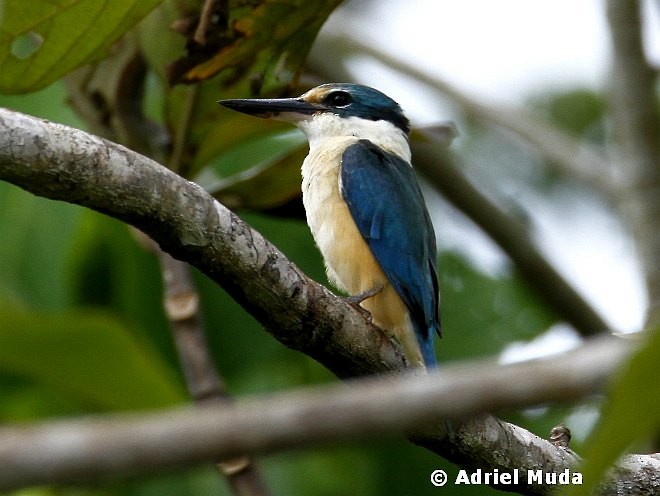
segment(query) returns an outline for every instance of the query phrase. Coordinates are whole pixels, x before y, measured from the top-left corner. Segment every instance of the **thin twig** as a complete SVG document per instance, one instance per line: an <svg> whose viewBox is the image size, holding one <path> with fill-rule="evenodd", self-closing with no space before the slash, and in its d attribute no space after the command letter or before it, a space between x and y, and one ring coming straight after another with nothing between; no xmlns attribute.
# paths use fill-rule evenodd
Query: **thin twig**
<svg viewBox="0 0 660 496"><path fill-rule="evenodd" d="M199 307L200 299L190 273L190 266L186 263L175 259L165 252L158 250L163 275L165 300L165 312L170 324L189 392L198 405L203 405L210 402L217 403L230 404L231 400L213 362L205 334ZM253 461L248 456L242 455L223 460L217 464L220 471L224 474L234 493L240 496L249 496L266 495L270 493Z"/></svg>
<svg viewBox="0 0 660 496"><path fill-rule="evenodd" d="M199 91L199 85L192 85L186 88L181 115L177 122L176 128L174 132L172 147L167 164L169 168L185 177L188 169L190 165L184 159L188 135Z"/></svg>
<svg viewBox="0 0 660 496"><path fill-rule="evenodd" d="M194 400L201 403L209 399L224 399L226 395L225 386L218 373L213 362L203 328L199 306L200 302L199 295L191 278L189 266L183 262L176 260L166 253L161 251L159 257L161 263L165 297L164 302L165 312L173 331L174 338L189 392Z"/></svg>
<svg viewBox="0 0 660 496"><path fill-rule="evenodd" d="M195 42L202 46L206 45L206 36L212 21L212 17L215 5L217 0L205 0L200 16L200 19L195 31L193 38Z"/></svg>
<svg viewBox="0 0 660 496"><path fill-rule="evenodd" d="M618 190L619 185L614 181L612 164L604 152L573 137L548 123L540 121L529 113L521 109L486 104L466 94L445 81L376 47L347 34L346 36L323 37L316 43L330 45L326 48L318 49L319 53L355 52L368 55L397 71L426 85L455 102L467 113L491 125L512 131L533 146L550 161L550 165L557 168L560 172L582 181L609 195ZM342 68L337 67L336 58L332 58L333 67L327 67L327 72L335 73ZM327 64L329 59L320 58L312 62L317 65Z"/></svg>
<svg viewBox="0 0 660 496"><path fill-rule="evenodd" d="M473 186L456 165L457 158L440 146L413 143L413 158L416 169L420 171L442 195L462 211L493 239L512 259L520 273L527 282L550 306L559 317L569 323L584 337L608 331L609 326L593 308L565 279L542 254L532 240L531 235L523 222L517 222Z"/></svg>

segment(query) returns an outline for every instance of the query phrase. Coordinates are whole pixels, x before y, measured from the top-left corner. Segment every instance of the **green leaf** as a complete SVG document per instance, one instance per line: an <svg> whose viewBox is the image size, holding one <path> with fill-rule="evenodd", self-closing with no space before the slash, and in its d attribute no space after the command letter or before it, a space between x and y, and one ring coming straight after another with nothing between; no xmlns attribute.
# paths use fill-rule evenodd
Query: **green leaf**
<svg viewBox="0 0 660 496"><path fill-rule="evenodd" d="M216 160L211 166L204 169L196 181L204 187L229 208L239 208L255 210L266 210L281 206L301 195L300 167L308 151L308 146L302 133L289 131L248 140L229 150ZM243 169L235 172L237 165Z"/></svg>
<svg viewBox="0 0 660 496"><path fill-rule="evenodd" d="M103 0L5 0L2 6L0 30L0 92L13 93L29 92L45 87L74 69L100 56L123 34L163 0L117 0L110 2Z"/></svg>
<svg viewBox="0 0 660 496"><path fill-rule="evenodd" d="M32 116L46 119L80 129L84 129L84 123L73 111L67 104L68 96L63 82L57 82L41 90L29 94L15 95L10 95L0 94L0 107L9 108Z"/></svg>
<svg viewBox="0 0 660 496"><path fill-rule="evenodd" d="M285 129L283 123L259 122L218 106L217 99L256 96L281 96L292 89L304 61L321 26L340 1L330 0L311 2L300 0L257 0L248 2L217 3L216 7L229 7L210 17L204 36L205 42L201 45L193 35L198 22L190 16L190 7L182 2L165 2L142 22L139 27L141 45L150 69L159 76L164 96L163 113L165 124L172 134L173 142L181 146L176 163L169 163L183 177L192 178L235 144L264 129L273 131ZM200 83L186 86L173 83L182 81Z"/></svg>
<svg viewBox="0 0 660 496"><path fill-rule="evenodd" d="M582 470L585 484L576 491L580 494L590 494L590 491L615 461L632 444L657 434L660 424L660 382L658 378L660 374L660 328L648 336L644 345L621 370L611 386L609 396L603 408L600 420L587 442L584 457L585 461Z"/></svg>
<svg viewBox="0 0 660 496"><path fill-rule="evenodd" d="M319 30L329 15L339 4L341 0L325 0L314 2L299 0L261 0L248 5L239 2L230 8L225 25L221 24L222 18L218 15L218 23L214 25L206 44L201 49L192 44L184 58L176 62L173 77L174 81L194 82L207 79L230 67L236 68L247 76L249 67L251 79L257 73L255 69L259 68L263 84L262 91L268 93L268 87L282 88L282 82L290 82L296 74Z"/></svg>
<svg viewBox="0 0 660 496"><path fill-rule="evenodd" d="M602 132L598 129L603 127L604 116L607 109L606 103L602 96L589 89L577 88L577 89L546 95L536 98L534 103L538 106L540 111L555 125L577 137L595 138L599 136L602 140Z"/></svg>
<svg viewBox="0 0 660 496"><path fill-rule="evenodd" d="M103 312L88 310L72 310L56 314L31 312L15 308L3 303L0 307L0 370L32 381L92 409L145 409L167 406L181 401L185 398L181 385L172 371L154 350L136 338L125 325Z"/></svg>
<svg viewBox="0 0 660 496"><path fill-rule="evenodd" d="M6 183L1 183L0 188L0 230L3 234L0 244L0 286L11 288L10 292L20 301L29 302L32 307L51 310L62 309L69 301L66 281L67 277L66 268L62 261L71 247L71 237L74 232L82 210L74 206L37 197Z"/></svg>

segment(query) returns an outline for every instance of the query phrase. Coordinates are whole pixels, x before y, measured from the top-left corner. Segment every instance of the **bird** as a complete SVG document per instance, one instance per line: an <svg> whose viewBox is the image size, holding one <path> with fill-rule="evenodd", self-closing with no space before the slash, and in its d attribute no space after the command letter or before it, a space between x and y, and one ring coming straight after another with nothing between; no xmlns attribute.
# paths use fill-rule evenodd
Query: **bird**
<svg viewBox="0 0 660 496"><path fill-rule="evenodd" d="M410 125L399 104L379 90L355 83L327 83L313 88L298 97L269 99L229 99L217 101L224 107L253 116L281 120L295 124L307 136L309 151L301 166L303 203L311 233L323 257L328 278L333 285L348 295L349 302L368 312L372 322L385 331L400 344L410 366L428 370L437 369L433 336L441 336L436 241L433 225L412 165L409 141Z"/></svg>

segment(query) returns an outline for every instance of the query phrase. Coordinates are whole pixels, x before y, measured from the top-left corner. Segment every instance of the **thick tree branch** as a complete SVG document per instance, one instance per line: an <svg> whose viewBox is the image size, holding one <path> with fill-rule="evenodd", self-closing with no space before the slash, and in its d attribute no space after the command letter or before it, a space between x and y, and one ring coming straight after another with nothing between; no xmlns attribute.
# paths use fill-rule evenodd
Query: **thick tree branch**
<svg viewBox="0 0 660 496"><path fill-rule="evenodd" d="M499 367L490 361L444 367L442 375L416 376L410 373L396 377L374 378L264 397L243 398L230 405L210 402L199 408L188 408L150 414L127 414L48 423L30 427L6 428L1 431L0 460L0 491L43 483L82 482L202 462L246 452L265 453L287 448L307 446L340 439L352 439L413 429L419 432L419 425L445 425L440 419L458 419L501 408L533 406L544 402L569 401L601 390L605 380L632 349L627 341L607 337L567 354L563 360L542 360ZM445 443L454 447L467 446L487 459L475 463L475 454L456 453L454 458L472 467L482 464L502 470L548 470L569 468L575 470L578 459L573 454L521 429L486 415L456 426ZM634 471L621 483L634 483L650 493L653 489L642 470L660 466L660 460L637 455ZM549 494L553 487L524 484L513 489L528 494ZM424 437L419 443L427 445L432 441ZM613 485L606 494L615 494Z"/></svg>
<svg viewBox="0 0 660 496"><path fill-rule="evenodd" d="M154 162L123 147L80 131L0 108L0 178L42 196L87 206L134 225L149 235L173 255L194 265L222 286L284 344L313 357L341 377L355 376L404 369L405 362L397 346L376 327L367 323L359 312L307 277L259 234L214 200L198 186L180 177ZM543 448L529 452L520 429L487 416L459 426L449 438L442 426L431 424L416 429L412 438L447 458L475 466L489 467L497 453L500 460L510 457L514 469L522 453L529 463L560 472L566 467L550 454L557 450L547 441L540 442ZM278 445L240 444L235 451L198 453L189 462L248 451L275 449ZM461 389L469 405L497 387L489 387L469 394ZM161 453L169 463L179 444L176 436L168 440L169 451ZM132 463L140 458L140 451L131 451L131 435L122 438ZM459 410L451 412L454 402L443 401L448 406L436 411L447 417L460 416ZM503 451L495 448L497 439L507 439L506 456L502 458ZM341 412L352 413L351 407L331 409L332 417ZM42 453L35 445L25 445L32 455ZM594 370L604 371L598 366L609 362L603 359L593 362ZM406 401L403 396L392 411L404 408ZM561 369L569 368L576 360L562 361ZM235 430L226 432L228 439L237 438ZM484 442L478 450L473 443L480 439ZM510 377L508 381L515 385L518 378ZM249 434L243 443L251 443ZM496 408L496 403L482 408ZM153 431L146 429L139 437ZM21 435L19 444L27 442ZM19 452L10 449L12 457ZM435 376L426 381L440 380Z"/></svg>
<svg viewBox="0 0 660 496"><path fill-rule="evenodd" d="M167 252L194 265L223 287L285 345L308 354L340 376L354 376L404 368L405 361L399 349L377 327L368 324L359 312L307 277L278 250L197 185L184 179L153 161L121 146L77 130L0 108L0 178L24 188L35 194L88 207L134 225L154 239Z"/></svg>

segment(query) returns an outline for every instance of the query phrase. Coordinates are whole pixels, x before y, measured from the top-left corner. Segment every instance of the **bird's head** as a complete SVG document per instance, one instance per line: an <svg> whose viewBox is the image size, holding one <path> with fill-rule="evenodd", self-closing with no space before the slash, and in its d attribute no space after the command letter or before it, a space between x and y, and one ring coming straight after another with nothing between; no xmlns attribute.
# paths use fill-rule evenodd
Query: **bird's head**
<svg viewBox="0 0 660 496"><path fill-rule="evenodd" d="M359 128L361 124L368 127L372 123L388 123L406 136L409 132L409 122L403 113L399 104L383 93L371 87L348 83L330 83L318 86L295 98L269 99L242 99L220 100L219 103L228 108L248 114L266 118L272 118L296 123L310 137L319 134L336 134L354 133L351 129Z"/></svg>

